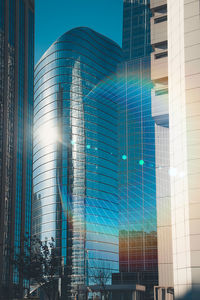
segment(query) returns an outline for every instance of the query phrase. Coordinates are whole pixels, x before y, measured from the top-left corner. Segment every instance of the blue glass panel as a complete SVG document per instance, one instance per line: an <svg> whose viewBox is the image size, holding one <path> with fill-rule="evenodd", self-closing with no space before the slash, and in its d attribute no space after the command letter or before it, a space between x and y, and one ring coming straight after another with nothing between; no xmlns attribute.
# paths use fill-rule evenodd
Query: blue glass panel
<svg viewBox="0 0 200 300"><path fill-rule="evenodd" d="M119 243L120 261L120 271L124 272L128 271L133 272L147 271L157 272L157 243L156 196L155 157L155 125L151 115L151 92L150 69L150 55L143 58L126 62L122 70L122 85L121 89L124 90L125 100L122 93L120 101L119 113L120 119L119 129L120 149L119 159L120 163L120 186L119 190L120 194L120 239ZM125 159L122 158L125 154Z"/></svg>

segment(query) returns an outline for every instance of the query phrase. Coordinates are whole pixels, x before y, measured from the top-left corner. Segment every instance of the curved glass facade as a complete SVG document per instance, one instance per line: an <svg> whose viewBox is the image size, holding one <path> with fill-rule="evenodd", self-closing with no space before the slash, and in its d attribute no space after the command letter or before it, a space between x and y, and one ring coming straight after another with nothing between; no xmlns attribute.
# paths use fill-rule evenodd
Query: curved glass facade
<svg viewBox="0 0 200 300"><path fill-rule="evenodd" d="M121 50L119 46L107 38L88 28L76 28L64 34L50 47L40 60L35 69L34 135L33 182L34 193L33 210L33 233L38 235L42 239L54 237L59 251L64 260L64 269L71 282L71 286L86 284L95 284L94 280L95 274L99 269L105 269L112 273L118 271L118 232L117 157L117 104L110 96L108 83L113 81L107 78L116 71L117 64L121 62Z"/></svg>

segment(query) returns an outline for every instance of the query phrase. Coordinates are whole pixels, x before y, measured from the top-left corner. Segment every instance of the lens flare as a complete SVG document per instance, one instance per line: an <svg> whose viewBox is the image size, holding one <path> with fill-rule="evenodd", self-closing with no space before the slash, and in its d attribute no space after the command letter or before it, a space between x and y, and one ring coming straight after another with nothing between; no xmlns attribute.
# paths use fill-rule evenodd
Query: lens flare
<svg viewBox="0 0 200 300"><path fill-rule="evenodd" d="M170 168L168 172L170 177L175 177L177 174L177 170L174 168Z"/></svg>
<svg viewBox="0 0 200 300"><path fill-rule="evenodd" d="M122 154L122 159L125 160L127 160L127 156L124 154L123 156Z"/></svg>
<svg viewBox="0 0 200 300"><path fill-rule="evenodd" d="M140 160L139 163L142 167L144 164L144 160Z"/></svg>

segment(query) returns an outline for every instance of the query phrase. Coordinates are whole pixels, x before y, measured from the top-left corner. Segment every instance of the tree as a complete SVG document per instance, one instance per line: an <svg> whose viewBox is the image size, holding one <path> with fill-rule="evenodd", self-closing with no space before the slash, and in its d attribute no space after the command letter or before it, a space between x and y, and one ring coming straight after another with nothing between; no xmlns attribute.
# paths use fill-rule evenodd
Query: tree
<svg viewBox="0 0 200 300"><path fill-rule="evenodd" d="M61 275L62 267L61 256L59 255L53 238L49 241L48 240L42 241L35 236L31 238L25 238L24 249L20 249L18 253L13 255L12 263L13 267L23 279L38 287L46 296L50 300L54 300L58 299L58 280ZM28 294L31 292L29 290Z"/></svg>
<svg viewBox="0 0 200 300"><path fill-rule="evenodd" d="M109 295L109 291L108 291L107 287L110 281L111 277L111 270L103 267L100 269L96 269L91 272L92 279L94 284L97 286L98 286L101 297L101 300L103 295L104 297L104 299L108 299Z"/></svg>

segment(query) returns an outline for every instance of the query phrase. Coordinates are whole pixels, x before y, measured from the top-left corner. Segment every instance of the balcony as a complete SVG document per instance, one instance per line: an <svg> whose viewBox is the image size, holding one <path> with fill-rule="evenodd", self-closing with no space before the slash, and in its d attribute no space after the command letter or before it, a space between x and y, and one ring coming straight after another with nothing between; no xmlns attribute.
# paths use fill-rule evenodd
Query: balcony
<svg viewBox="0 0 200 300"><path fill-rule="evenodd" d="M162 18L164 18L165 14L164 16L160 16L160 14L154 18L152 16L151 23L151 43L152 45L163 42L163 41L167 41L167 21L165 20L162 22L155 23L156 18L158 20Z"/></svg>
<svg viewBox="0 0 200 300"><path fill-rule="evenodd" d="M166 82L166 78L168 77L168 58L169 57L165 56L158 58L159 57L158 55L164 54L167 52L165 51L163 52L153 52L151 55L151 77L152 81L153 81L157 82L155 81L162 82L162 81Z"/></svg>
<svg viewBox="0 0 200 300"><path fill-rule="evenodd" d="M154 119L157 125L168 127L169 117L168 98L168 87L166 86L161 87L163 88L158 89L156 88L152 89L151 95L152 111L152 116Z"/></svg>
<svg viewBox="0 0 200 300"><path fill-rule="evenodd" d="M164 5L167 5L167 0L151 0L150 8L153 9L158 8L156 7L160 7Z"/></svg>

